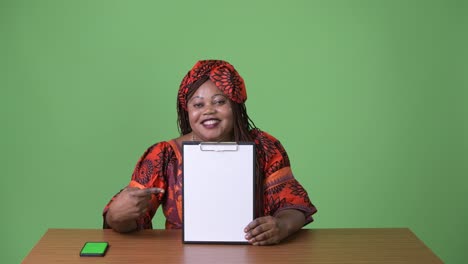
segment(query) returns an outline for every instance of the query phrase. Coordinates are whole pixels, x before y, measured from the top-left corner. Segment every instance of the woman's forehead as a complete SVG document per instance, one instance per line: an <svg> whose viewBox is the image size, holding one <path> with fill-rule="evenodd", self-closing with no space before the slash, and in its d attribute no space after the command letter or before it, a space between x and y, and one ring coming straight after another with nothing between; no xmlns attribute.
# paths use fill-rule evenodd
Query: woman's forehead
<svg viewBox="0 0 468 264"><path fill-rule="evenodd" d="M210 80L208 80L204 83L196 90L191 98L211 98L215 96L222 96L226 97L226 95Z"/></svg>

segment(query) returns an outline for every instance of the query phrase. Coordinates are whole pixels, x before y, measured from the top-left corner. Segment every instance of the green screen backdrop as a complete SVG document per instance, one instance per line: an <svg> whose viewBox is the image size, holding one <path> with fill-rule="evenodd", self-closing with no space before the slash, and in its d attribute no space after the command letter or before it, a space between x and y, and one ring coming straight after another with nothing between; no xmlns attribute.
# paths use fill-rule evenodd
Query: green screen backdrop
<svg viewBox="0 0 468 264"><path fill-rule="evenodd" d="M247 109L257 126L278 138L288 151L296 178L304 185L319 211L308 228L408 227L446 263L468 263L468 209L467 205L468 179L467 104L468 66L468 7L466 1L389 1L185 1L48 1L2 0L0 4L0 34L1 193L1 263L19 263L49 228L102 228L102 208L114 194L127 184L136 161L151 144L176 137L176 94L181 79L197 60L215 58L230 61L245 79L248 94ZM154 221L156 228L163 228L164 219L159 212Z"/></svg>

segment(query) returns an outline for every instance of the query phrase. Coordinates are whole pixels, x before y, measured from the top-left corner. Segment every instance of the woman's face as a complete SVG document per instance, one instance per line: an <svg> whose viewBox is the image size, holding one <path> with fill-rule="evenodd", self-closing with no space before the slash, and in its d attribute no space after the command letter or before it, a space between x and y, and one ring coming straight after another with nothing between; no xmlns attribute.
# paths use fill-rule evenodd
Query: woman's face
<svg viewBox="0 0 468 264"><path fill-rule="evenodd" d="M190 126L196 140L217 142L224 141L232 141L234 123L232 110L230 101L216 86L211 80L208 80L199 87L188 101L187 106Z"/></svg>

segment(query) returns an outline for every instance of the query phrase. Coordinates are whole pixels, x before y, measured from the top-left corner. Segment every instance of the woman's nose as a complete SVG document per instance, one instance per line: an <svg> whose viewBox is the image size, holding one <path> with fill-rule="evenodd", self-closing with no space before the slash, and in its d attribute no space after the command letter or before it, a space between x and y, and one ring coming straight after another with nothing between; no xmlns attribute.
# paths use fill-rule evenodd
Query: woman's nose
<svg viewBox="0 0 468 264"><path fill-rule="evenodd" d="M204 114L207 115L216 113L216 108L215 106L211 104L207 104L205 109Z"/></svg>

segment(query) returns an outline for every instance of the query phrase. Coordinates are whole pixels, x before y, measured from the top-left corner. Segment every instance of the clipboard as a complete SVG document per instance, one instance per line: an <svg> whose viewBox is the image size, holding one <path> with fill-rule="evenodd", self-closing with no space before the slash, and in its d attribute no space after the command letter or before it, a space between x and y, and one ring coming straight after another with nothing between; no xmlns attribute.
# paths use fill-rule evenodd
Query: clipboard
<svg viewBox="0 0 468 264"><path fill-rule="evenodd" d="M183 162L183 201L183 243L202 243L247 244L245 237L244 229L255 217L256 210L255 205L256 192L255 175L255 146L253 142L222 142L218 143L212 142L182 142Z"/></svg>

